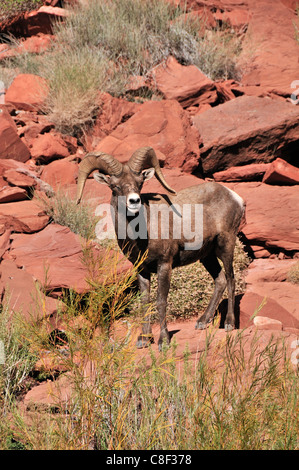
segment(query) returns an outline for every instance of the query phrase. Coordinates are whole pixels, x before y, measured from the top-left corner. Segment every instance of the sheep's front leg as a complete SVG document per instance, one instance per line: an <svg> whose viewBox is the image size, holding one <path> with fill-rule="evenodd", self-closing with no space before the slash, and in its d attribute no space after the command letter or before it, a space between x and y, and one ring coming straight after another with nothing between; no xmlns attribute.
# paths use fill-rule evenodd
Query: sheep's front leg
<svg viewBox="0 0 299 470"><path fill-rule="evenodd" d="M172 269L172 263L167 263L161 263L158 265L157 276L158 285L157 298L157 308L159 316L160 326L160 335L158 343L159 347L159 350L161 350L164 339L169 344L170 340L170 336L167 327L166 317L167 301L168 294L170 286L171 275Z"/></svg>
<svg viewBox="0 0 299 470"><path fill-rule="evenodd" d="M137 275L139 288L141 294L142 310L143 314L142 325L142 332L139 336L137 340L137 348L144 348L149 346L149 344L154 342L151 326L151 317L150 294L150 273L144 270Z"/></svg>

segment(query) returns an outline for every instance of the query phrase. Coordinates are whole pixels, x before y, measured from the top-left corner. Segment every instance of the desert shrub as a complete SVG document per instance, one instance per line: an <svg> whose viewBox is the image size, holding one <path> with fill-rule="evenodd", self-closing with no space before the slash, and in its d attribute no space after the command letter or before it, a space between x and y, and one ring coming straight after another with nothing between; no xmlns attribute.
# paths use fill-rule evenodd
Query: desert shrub
<svg viewBox="0 0 299 470"><path fill-rule="evenodd" d="M68 227L70 230L88 240L95 238L95 228L97 221L98 221L89 205L82 202L78 206L66 193L61 190L58 190L53 197L49 198L35 195L41 207L51 219L55 223Z"/></svg>
<svg viewBox="0 0 299 470"><path fill-rule="evenodd" d="M84 5L78 5L70 9L70 15L54 26L55 38L51 50L42 54L32 54L25 51L14 57L6 59L3 64L7 68L13 68L21 72L40 74L48 80L50 91L44 112L48 114L59 130L67 133L76 134L92 123L99 105L97 97L99 91L105 91L117 96L125 93L127 82L132 75L146 75L148 71L171 55L183 64L195 64L212 79L225 78L237 78L239 73L237 65L238 56L241 50L241 39L236 37L227 29L208 31L202 38L197 34L202 25L199 20L189 18L179 6L175 7L168 2L157 0L114 0L110 2L93 0Z"/></svg>
<svg viewBox="0 0 299 470"><path fill-rule="evenodd" d="M70 134L74 134L79 129L92 123L99 105L97 101L98 90L103 89L103 84L108 81L108 64L106 59L99 54L93 52L89 49L63 49L47 55L45 60L40 68L40 74L48 78L49 90L49 95L44 110L49 117L55 124L57 129Z"/></svg>
<svg viewBox="0 0 299 470"><path fill-rule="evenodd" d="M242 49L242 42L241 38L230 32L230 30L226 28L219 28L214 30L206 31L203 37L199 42L197 49L197 52L192 62L199 67L207 76L213 80L222 79L233 79L237 80L241 78L241 72L238 66L238 58Z"/></svg>
<svg viewBox="0 0 299 470"><path fill-rule="evenodd" d="M289 271L287 276L287 280L293 283L298 284L299 284L299 261L293 265Z"/></svg>
<svg viewBox="0 0 299 470"><path fill-rule="evenodd" d="M63 25L58 24L56 31L58 41L73 48L83 48L87 46L95 50L97 49L103 51L107 58L115 63L123 65L122 73L139 75L147 72L151 67L167 57L171 54L184 62L188 61L188 57L184 57L184 51L189 49L189 54L196 44L195 40L196 32L194 22L179 20L178 18L183 12L179 7L175 8L166 2L158 0L151 1L137 0L114 0L110 2L92 0L87 7L81 7L79 12L76 8Z"/></svg>

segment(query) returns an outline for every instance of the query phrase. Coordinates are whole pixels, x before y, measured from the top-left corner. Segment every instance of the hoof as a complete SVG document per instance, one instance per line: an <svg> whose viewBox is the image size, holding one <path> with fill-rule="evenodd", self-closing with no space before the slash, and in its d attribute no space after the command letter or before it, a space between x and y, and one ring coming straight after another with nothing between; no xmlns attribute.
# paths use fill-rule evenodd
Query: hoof
<svg viewBox="0 0 299 470"><path fill-rule="evenodd" d="M202 321L198 320L195 325L195 329L198 330L203 330L207 328L208 326L212 321L212 319L211 319L207 321Z"/></svg>
<svg viewBox="0 0 299 470"><path fill-rule="evenodd" d="M138 337L136 345L137 347L137 349L141 349L149 347L149 345L154 343L154 339L153 336L142 336L142 335Z"/></svg>
<svg viewBox="0 0 299 470"><path fill-rule="evenodd" d="M225 324L224 328L226 332L229 332L234 330L234 325L229 324Z"/></svg>

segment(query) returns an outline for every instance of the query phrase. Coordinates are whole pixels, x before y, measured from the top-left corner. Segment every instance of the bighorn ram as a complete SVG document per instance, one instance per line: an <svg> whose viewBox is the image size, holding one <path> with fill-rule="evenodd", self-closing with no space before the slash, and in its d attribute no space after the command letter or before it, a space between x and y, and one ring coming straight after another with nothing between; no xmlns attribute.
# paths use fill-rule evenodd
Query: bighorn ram
<svg viewBox="0 0 299 470"><path fill-rule="evenodd" d="M186 265L200 260L213 278L215 283L213 295L204 313L196 322L195 329L204 329L212 319L227 285L228 293L228 309L224 325L227 332L235 327L234 305L235 295L235 286L233 266L233 257L237 233L245 210L245 205L241 197L231 190L217 183L207 182L176 192L165 181L155 151L150 147L137 149L126 164L122 164L112 156L102 153L88 153L80 164L77 188L77 204L81 199L86 179L95 169L100 170L93 175L98 182L107 184L112 191L111 205L115 214L115 229L119 245L128 258L134 263L141 254L148 253L137 277L145 308L150 303L150 283L151 273L157 273L158 284L157 299L157 307L160 323L159 348L165 338L168 343L170 339L166 321L166 309L172 269L176 267ZM141 194L143 183L154 175L171 195L159 194ZM153 341L149 314L142 323L142 331L137 342L138 348L145 347ZM132 233L132 222L138 217L138 226L145 224L142 237ZM178 227L182 221L185 227L189 226L193 242ZM126 236L119 237L119 228L123 232L126 227ZM218 259L222 261L225 273L221 268ZM168 229L162 233L166 225Z"/></svg>

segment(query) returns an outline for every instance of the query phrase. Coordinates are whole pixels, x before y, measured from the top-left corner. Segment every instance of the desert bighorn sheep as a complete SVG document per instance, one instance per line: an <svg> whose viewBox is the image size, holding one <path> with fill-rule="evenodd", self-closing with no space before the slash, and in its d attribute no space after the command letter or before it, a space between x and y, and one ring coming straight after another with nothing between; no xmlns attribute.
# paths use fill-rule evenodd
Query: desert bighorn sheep
<svg viewBox="0 0 299 470"><path fill-rule="evenodd" d="M77 204L81 199L86 179L95 169L100 170L93 175L98 182L107 184L112 191L111 205L115 213L115 229L120 247L133 264L141 254L147 254L138 276L138 283L145 306L150 304L150 283L151 273L157 273L158 284L157 297L157 307L160 323L159 348L164 340L170 341L166 320L166 309L172 269L176 267L186 265L200 260L213 278L215 283L214 292L204 313L196 322L196 329L204 329L212 319L227 285L228 293L228 309L224 325L227 332L235 327L234 305L235 295L235 286L233 266L233 257L237 233L245 210L245 204L241 197L231 190L215 182L207 182L181 190L177 193L167 184L162 173L156 154L150 146L136 150L127 163L123 164L111 156L104 153L90 153L80 162L77 189ZM141 194L143 183L154 175L171 195L159 194ZM149 314L142 323L142 332L138 338L137 344L139 348L148 346L153 340ZM130 233L130 225L138 216L139 234ZM178 227L180 222L189 227L193 242ZM118 236L120 227L122 231L126 228L126 237ZM139 236L141 225L144 225L143 236ZM167 234L162 234L164 225L167 225ZM218 259L223 262L224 272L220 265Z"/></svg>

